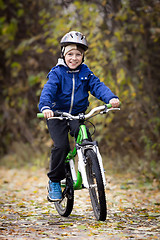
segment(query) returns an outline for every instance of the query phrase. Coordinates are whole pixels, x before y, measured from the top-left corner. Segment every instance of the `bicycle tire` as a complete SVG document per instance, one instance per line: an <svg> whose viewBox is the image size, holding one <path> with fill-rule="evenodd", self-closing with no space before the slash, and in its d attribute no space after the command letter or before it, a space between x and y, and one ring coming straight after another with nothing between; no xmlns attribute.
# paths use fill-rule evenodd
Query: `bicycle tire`
<svg viewBox="0 0 160 240"><path fill-rule="evenodd" d="M69 166L67 166L66 181L66 186L63 191L62 194L63 198L62 196L62 201L58 202L55 202L54 204L56 209L59 214L60 215L64 217L68 217L71 213L73 208L74 202L74 193L73 182Z"/></svg>
<svg viewBox="0 0 160 240"><path fill-rule="evenodd" d="M107 213L107 209L106 202L105 191L102 176L101 171L96 153L92 150L90 149L86 151L85 156L87 161L86 168L86 172L89 185L89 191L91 202L93 208L94 214L97 220L101 221L105 221L106 219Z"/></svg>

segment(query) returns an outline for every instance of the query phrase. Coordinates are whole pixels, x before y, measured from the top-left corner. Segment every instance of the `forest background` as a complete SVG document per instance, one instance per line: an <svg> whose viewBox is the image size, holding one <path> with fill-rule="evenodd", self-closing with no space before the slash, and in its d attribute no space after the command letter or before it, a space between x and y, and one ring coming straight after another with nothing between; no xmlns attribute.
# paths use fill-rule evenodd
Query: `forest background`
<svg viewBox="0 0 160 240"><path fill-rule="evenodd" d="M134 169L148 179L160 178L160 91L159 77L160 61L160 0L81 0L77 1L69 0L0 0L0 103L0 164L10 167L33 166L48 166L49 155L52 144L47 130L45 121L36 118L40 93L46 81L46 75L57 62L60 52L59 41L64 34L71 30L76 30L85 34L89 43L89 50L86 55L85 62L91 69L122 101L121 111L102 116L94 117L93 122L97 129L94 138L98 140L104 161L109 163L112 168L121 171L129 169ZM90 101L90 108L97 106L101 103L91 96Z"/></svg>

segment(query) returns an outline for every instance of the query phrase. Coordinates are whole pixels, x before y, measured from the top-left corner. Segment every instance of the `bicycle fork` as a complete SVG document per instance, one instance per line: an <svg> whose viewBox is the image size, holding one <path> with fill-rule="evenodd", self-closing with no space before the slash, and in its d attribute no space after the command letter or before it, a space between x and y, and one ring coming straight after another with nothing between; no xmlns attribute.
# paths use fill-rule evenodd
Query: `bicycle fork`
<svg viewBox="0 0 160 240"><path fill-rule="evenodd" d="M76 145L77 149L78 159L79 159L78 164L78 169L82 176L83 182L84 187L88 189L89 189L89 186L86 173L86 168L85 168L87 163L86 160L84 153L87 149L91 149L96 153L98 160L101 171L103 182L104 186L106 186L106 182L105 177L103 165L102 158L100 154L99 149L96 142L90 142L90 144L86 143L88 144L78 144Z"/></svg>

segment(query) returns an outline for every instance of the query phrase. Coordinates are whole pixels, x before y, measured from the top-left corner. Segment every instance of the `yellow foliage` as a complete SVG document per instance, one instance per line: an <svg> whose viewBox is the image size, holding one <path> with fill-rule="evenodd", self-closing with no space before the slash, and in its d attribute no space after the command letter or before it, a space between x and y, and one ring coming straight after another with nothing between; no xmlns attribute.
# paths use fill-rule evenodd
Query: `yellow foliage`
<svg viewBox="0 0 160 240"><path fill-rule="evenodd" d="M112 44L109 40L105 40L104 43L104 45L108 48L112 46Z"/></svg>
<svg viewBox="0 0 160 240"><path fill-rule="evenodd" d="M123 81L125 81L125 72L123 68L122 68L118 70L117 75L117 81L120 85L122 82Z"/></svg>
<svg viewBox="0 0 160 240"><path fill-rule="evenodd" d="M120 31L115 31L114 35L116 36L119 42L121 42L123 39Z"/></svg>

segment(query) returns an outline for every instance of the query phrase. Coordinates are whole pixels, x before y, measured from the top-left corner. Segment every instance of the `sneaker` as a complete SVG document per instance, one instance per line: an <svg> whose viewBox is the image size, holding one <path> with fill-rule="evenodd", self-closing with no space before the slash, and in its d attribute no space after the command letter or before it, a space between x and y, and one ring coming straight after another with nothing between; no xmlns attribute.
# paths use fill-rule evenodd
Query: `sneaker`
<svg viewBox="0 0 160 240"><path fill-rule="evenodd" d="M60 201L62 198L62 191L60 185L60 183L58 182L52 182L50 179L49 182L48 193L49 193L47 198L48 198L49 201L53 202Z"/></svg>

